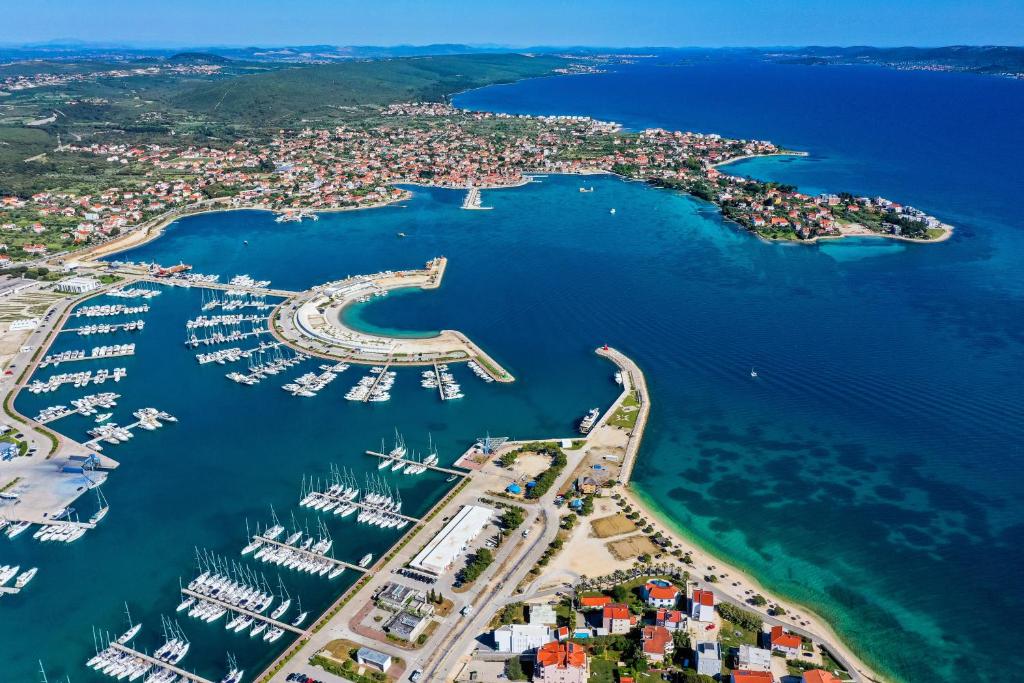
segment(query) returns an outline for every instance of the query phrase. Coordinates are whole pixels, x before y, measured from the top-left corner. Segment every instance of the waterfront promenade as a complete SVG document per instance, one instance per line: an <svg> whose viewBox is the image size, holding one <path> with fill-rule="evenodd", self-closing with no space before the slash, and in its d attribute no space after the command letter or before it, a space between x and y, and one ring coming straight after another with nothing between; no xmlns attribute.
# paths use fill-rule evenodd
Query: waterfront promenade
<svg viewBox="0 0 1024 683"><path fill-rule="evenodd" d="M437 363L476 361L493 380L500 382L513 382L514 377L460 331L443 330L435 335L423 337L394 337L357 330L344 322L343 310L358 302L365 302L395 290L416 288L426 290L440 288L448 260L439 256L428 262L424 268L354 276L317 286L305 292L287 298L271 313L271 331L278 340L300 352L326 359L372 365L431 366Z"/></svg>

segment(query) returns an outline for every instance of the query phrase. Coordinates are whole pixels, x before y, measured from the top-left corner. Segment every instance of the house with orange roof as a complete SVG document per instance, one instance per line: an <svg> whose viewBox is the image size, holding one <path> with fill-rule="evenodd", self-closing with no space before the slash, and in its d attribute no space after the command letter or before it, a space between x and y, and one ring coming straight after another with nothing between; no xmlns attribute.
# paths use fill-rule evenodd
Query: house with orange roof
<svg viewBox="0 0 1024 683"><path fill-rule="evenodd" d="M776 683L772 673L768 671L734 670L732 673L732 683Z"/></svg>
<svg viewBox="0 0 1024 683"><path fill-rule="evenodd" d="M674 650L674 642L672 633L662 626L645 626L642 631L641 637L644 656L650 661L659 663L665 661L671 654Z"/></svg>
<svg viewBox="0 0 1024 683"><path fill-rule="evenodd" d="M682 630L686 624L686 618L682 611L678 610L659 609L656 613L655 620L656 625L663 627L671 631Z"/></svg>
<svg viewBox="0 0 1024 683"><path fill-rule="evenodd" d="M602 613L602 626L607 633L612 635L629 633L629 631L638 621L637 617L631 614L629 608L625 604L617 603L613 603L605 606Z"/></svg>
<svg viewBox="0 0 1024 683"><path fill-rule="evenodd" d="M536 662L533 680L548 683L587 683L589 676L589 663L587 655L582 646L572 642L561 643L553 640L539 648L536 654Z"/></svg>
<svg viewBox="0 0 1024 683"><path fill-rule="evenodd" d="M833 674L831 672L819 669L812 669L803 673L802 678L802 683L840 683L840 679Z"/></svg>
<svg viewBox="0 0 1024 683"><path fill-rule="evenodd" d="M771 649L792 657L799 657L802 645L802 639L797 635L785 631L782 626L773 626L769 636Z"/></svg>
<svg viewBox="0 0 1024 683"><path fill-rule="evenodd" d="M648 606L659 608L666 608L670 609L675 607L680 593L679 589L667 582L658 580L654 580L647 583L644 587L643 592L644 598Z"/></svg>
<svg viewBox="0 0 1024 683"><path fill-rule="evenodd" d="M713 592L709 590L698 589L694 589L690 598L690 617L696 620L707 622L713 621L714 617L714 612L715 600Z"/></svg>

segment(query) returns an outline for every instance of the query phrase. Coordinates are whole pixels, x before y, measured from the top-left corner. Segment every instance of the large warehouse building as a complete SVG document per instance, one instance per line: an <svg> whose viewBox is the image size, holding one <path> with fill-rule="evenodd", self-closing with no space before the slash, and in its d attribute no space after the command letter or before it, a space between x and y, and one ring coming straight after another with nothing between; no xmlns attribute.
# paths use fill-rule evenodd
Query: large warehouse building
<svg viewBox="0 0 1024 683"><path fill-rule="evenodd" d="M493 513L490 508L479 506L464 506L426 546L412 560L410 567L435 575L439 575L445 572L484 528L490 520Z"/></svg>

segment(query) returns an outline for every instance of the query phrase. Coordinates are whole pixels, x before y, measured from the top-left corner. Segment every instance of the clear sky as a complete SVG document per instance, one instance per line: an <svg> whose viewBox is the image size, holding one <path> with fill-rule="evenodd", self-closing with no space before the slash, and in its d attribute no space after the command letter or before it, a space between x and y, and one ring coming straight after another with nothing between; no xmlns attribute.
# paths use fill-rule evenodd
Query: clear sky
<svg viewBox="0 0 1024 683"><path fill-rule="evenodd" d="M1 0L0 5L0 43L16 43L68 38L90 41L172 46L333 44L393 45L447 42L512 45L691 46L852 45L904 45L995 44L1024 45L1024 0L459 0Z"/></svg>

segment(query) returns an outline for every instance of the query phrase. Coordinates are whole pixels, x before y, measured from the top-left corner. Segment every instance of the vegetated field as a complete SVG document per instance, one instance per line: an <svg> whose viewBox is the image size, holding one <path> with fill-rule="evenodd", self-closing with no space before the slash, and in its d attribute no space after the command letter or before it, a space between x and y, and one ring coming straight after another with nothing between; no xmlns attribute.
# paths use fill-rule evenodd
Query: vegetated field
<svg viewBox="0 0 1024 683"><path fill-rule="evenodd" d="M600 518L592 521L591 524L593 531L598 538L605 538L620 535L637 530L637 526L622 513Z"/></svg>
<svg viewBox="0 0 1024 683"><path fill-rule="evenodd" d="M297 67L203 84L181 93L173 102L177 107L220 120L242 121L259 125L321 117L337 117L341 108L409 101L442 101L448 96L462 90L547 74L566 63L562 58L547 56L532 57L514 54L484 55L477 54L366 61Z"/></svg>
<svg viewBox="0 0 1024 683"><path fill-rule="evenodd" d="M626 429L631 429L635 426L639 413L639 402L636 392L632 392L626 396L621 405L611 417L608 424Z"/></svg>
<svg viewBox="0 0 1024 683"><path fill-rule="evenodd" d="M620 561L646 554L654 554L661 551L647 536L640 534L629 537L607 543L606 546L613 556Z"/></svg>

